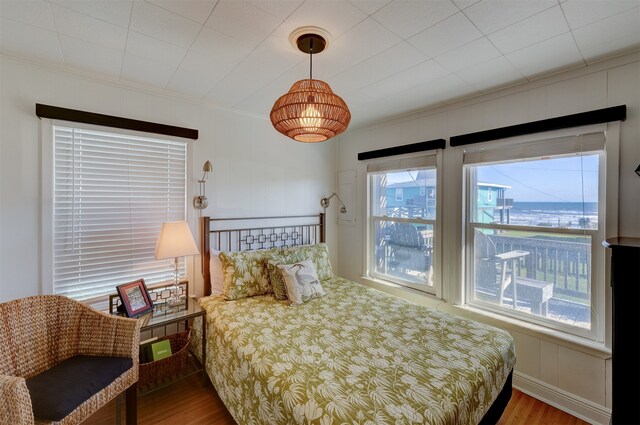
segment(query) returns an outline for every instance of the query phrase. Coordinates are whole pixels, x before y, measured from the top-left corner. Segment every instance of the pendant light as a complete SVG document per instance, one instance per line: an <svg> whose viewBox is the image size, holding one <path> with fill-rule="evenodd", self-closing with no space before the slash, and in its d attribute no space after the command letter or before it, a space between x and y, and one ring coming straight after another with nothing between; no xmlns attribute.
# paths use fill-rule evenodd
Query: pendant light
<svg viewBox="0 0 640 425"><path fill-rule="evenodd" d="M297 141L311 143L325 141L345 131L349 124L351 117L350 111L342 98L333 93L329 85L324 81L313 79L312 73L313 55L321 52L325 49L326 41L321 35L314 33L305 33L296 38L297 49L310 55L310 77L296 82L287 93L276 100L270 114L271 122L277 131Z"/></svg>

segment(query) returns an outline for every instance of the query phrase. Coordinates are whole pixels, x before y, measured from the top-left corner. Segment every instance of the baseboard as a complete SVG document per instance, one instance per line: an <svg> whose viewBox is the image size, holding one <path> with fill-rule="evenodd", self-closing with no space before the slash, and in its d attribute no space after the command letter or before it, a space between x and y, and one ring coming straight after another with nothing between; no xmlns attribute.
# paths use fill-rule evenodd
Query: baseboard
<svg viewBox="0 0 640 425"><path fill-rule="evenodd" d="M595 425L608 425L610 421L611 410L607 408L558 388L552 386L548 384L515 371L513 379L513 387L522 392L585 421Z"/></svg>

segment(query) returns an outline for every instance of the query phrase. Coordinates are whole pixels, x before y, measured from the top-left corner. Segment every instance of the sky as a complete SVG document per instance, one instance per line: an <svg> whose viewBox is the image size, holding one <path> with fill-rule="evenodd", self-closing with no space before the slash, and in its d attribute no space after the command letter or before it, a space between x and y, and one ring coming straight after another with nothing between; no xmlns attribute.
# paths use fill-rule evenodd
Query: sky
<svg viewBox="0 0 640 425"><path fill-rule="evenodd" d="M478 182L497 183L512 186L505 193L505 198L512 198L516 202L598 202L598 155L586 155L572 157L530 161L508 164L481 165L478 169Z"/></svg>
<svg viewBox="0 0 640 425"><path fill-rule="evenodd" d="M588 155L527 161L514 163L482 165L478 166L478 182L494 183L511 186L505 193L505 198L512 198L516 202L598 202L598 155ZM393 183L410 180L409 173L405 172L388 174L388 182ZM415 177L417 170L410 173Z"/></svg>

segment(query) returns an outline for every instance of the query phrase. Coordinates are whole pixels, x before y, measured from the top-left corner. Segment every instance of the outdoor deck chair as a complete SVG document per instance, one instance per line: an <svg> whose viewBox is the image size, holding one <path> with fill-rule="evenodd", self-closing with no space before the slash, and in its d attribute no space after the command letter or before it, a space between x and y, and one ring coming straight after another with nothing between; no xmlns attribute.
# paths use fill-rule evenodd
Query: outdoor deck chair
<svg viewBox="0 0 640 425"><path fill-rule="evenodd" d="M407 223L396 223L391 227L389 239L387 243L389 247L391 257L390 266L402 272L408 270L429 271L431 264L430 248L426 244L423 236L414 225Z"/></svg>
<svg viewBox="0 0 640 425"><path fill-rule="evenodd" d="M496 299L500 305L505 305L508 299L513 309L518 308L518 301L527 301L531 309L531 313L546 316L548 311L548 302L553 296L553 283L525 277L518 276L519 263L531 253L524 250L514 250L498 253L495 242L485 233L475 230L475 249L476 263L475 290L484 296Z"/></svg>

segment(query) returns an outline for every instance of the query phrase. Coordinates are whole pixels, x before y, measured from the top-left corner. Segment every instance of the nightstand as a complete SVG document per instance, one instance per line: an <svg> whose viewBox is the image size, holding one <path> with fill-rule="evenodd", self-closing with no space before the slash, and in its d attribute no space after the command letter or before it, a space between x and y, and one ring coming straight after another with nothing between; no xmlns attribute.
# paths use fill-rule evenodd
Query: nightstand
<svg viewBox="0 0 640 425"><path fill-rule="evenodd" d="M156 286L148 289L150 297L154 305L152 311L137 318L142 323L140 331L142 339L146 339L145 333L149 333L153 337L153 330L160 328L164 328L163 336L172 335L180 332L181 323L183 329L189 328L195 318L202 317L202 343L201 361L198 366L194 369L192 362L188 360L187 364L191 369L187 376L197 372L202 372L204 382L207 383L207 378L206 371L204 367L206 359L206 323L205 312L200 306L196 298L188 296L188 281L183 281L179 283L181 293L184 297L184 303L173 306L169 306L165 301L170 294L170 289L173 285ZM113 314L122 314L116 313L120 304L120 297L116 294L112 294L109 299L109 312ZM176 331L172 331L168 329L171 325L175 325ZM146 373L153 373L153 370L147 370ZM141 394L149 391L140 391Z"/></svg>
<svg viewBox="0 0 640 425"><path fill-rule="evenodd" d="M206 385L207 377L205 366L206 358L206 323L205 310L202 309L196 298L186 296L183 304L173 306L169 306L164 303L154 305L153 311L137 318L142 322L140 333L151 332L155 329L165 327L165 335L168 335L166 327L175 324L178 330L182 322L185 329L191 326L195 318L202 317L202 343L201 360L196 369L191 372L170 381L164 384L145 390L138 388L138 395L142 395L159 388L161 388L194 373L201 372L203 381ZM116 401L117 419L117 424L120 424L123 397L119 396ZM112 299L109 303L113 306L117 304Z"/></svg>
<svg viewBox="0 0 640 425"><path fill-rule="evenodd" d="M206 359L206 323L205 312L195 298L190 297L186 297L184 303L176 306L169 306L165 304L155 305L153 311L137 319L142 321L142 325L140 330L141 334L148 331L163 327L165 328L170 325L175 324L178 326L183 323L186 330L196 317L202 317L202 345L201 360L199 370L203 374L203 378L206 383L206 372L204 367Z"/></svg>

